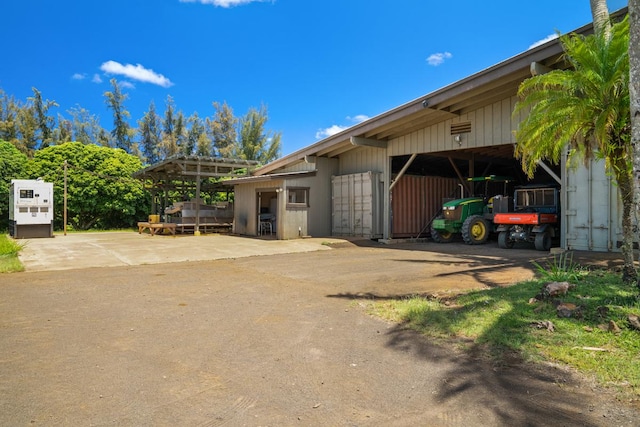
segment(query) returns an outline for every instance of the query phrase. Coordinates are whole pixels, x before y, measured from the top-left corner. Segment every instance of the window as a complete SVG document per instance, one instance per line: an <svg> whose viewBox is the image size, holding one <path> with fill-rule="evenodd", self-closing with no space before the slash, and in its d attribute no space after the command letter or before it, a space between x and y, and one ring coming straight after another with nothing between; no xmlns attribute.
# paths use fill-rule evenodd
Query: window
<svg viewBox="0 0 640 427"><path fill-rule="evenodd" d="M290 207L309 207L309 201L308 197L309 189L307 188L288 188L287 193L288 191L287 206Z"/></svg>

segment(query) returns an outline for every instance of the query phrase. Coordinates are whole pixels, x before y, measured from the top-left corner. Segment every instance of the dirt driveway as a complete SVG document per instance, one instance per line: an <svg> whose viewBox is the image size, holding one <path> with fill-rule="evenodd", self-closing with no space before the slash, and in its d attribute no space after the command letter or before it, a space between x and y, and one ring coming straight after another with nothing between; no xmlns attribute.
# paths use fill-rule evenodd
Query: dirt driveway
<svg viewBox="0 0 640 427"><path fill-rule="evenodd" d="M529 260L540 253L521 249L514 260L494 245L473 248L453 245L417 244L389 246L343 242L320 250L202 261L29 272L0 276L0 425L255 426L559 426L636 426L640 412L620 404L588 382L558 367L498 366L432 343L398 325L386 323L364 314L356 299L369 296L390 297L483 286L501 286L532 275Z"/></svg>

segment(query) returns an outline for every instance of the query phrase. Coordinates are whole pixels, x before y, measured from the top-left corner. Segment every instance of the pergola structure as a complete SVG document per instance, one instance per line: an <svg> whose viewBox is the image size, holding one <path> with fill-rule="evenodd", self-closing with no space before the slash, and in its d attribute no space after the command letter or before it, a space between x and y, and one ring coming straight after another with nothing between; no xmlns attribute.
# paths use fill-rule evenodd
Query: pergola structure
<svg viewBox="0 0 640 427"><path fill-rule="evenodd" d="M229 186L224 186L221 181L213 181L209 178L235 178L248 175L252 169L259 165L258 161L213 157L175 155L155 164L149 166L134 173L133 177L142 181L146 189L150 191L152 196L151 212L155 214L161 213L158 207L158 199L160 199L162 207L166 206L169 198L169 191L180 193L183 197L190 193L195 193L196 200L200 200L201 193L230 192ZM196 216L195 232L199 232L199 212Z"/></svg>

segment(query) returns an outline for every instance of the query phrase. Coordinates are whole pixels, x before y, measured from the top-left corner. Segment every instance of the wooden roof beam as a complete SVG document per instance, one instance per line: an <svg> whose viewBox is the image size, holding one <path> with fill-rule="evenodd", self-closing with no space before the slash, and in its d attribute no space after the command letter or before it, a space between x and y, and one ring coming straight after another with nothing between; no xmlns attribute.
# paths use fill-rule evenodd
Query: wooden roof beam
<svg viewBox="0 0 640 427"><path fill-rule="evenodd" d="M380 148L387 149L387 141L383 141L376 139L360 137L356 136L352 136L350 139L351 144L354 146L360 146Z"/></svg>

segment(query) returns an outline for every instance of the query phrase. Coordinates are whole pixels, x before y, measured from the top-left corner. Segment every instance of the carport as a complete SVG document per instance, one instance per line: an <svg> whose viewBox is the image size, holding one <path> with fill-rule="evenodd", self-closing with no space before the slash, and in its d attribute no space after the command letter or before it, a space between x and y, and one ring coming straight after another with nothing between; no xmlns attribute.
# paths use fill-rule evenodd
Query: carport
<svg viewBox="0 0 640 427"><path fill-rule="evenodd" d="M186 200L191 197L198 201L202 200L204 195L211 199L217 194L222 193L228 202L233 189L223 184L224 180L248 175L250 171L258 165L258 161L212 157L176 155L136 172L133 176L143 182L144 186L151 194L151 213L163 216L172 199ZM195 217L194 232L199 233L201 223L200 203L196 202L195 207Z"/></svg>

